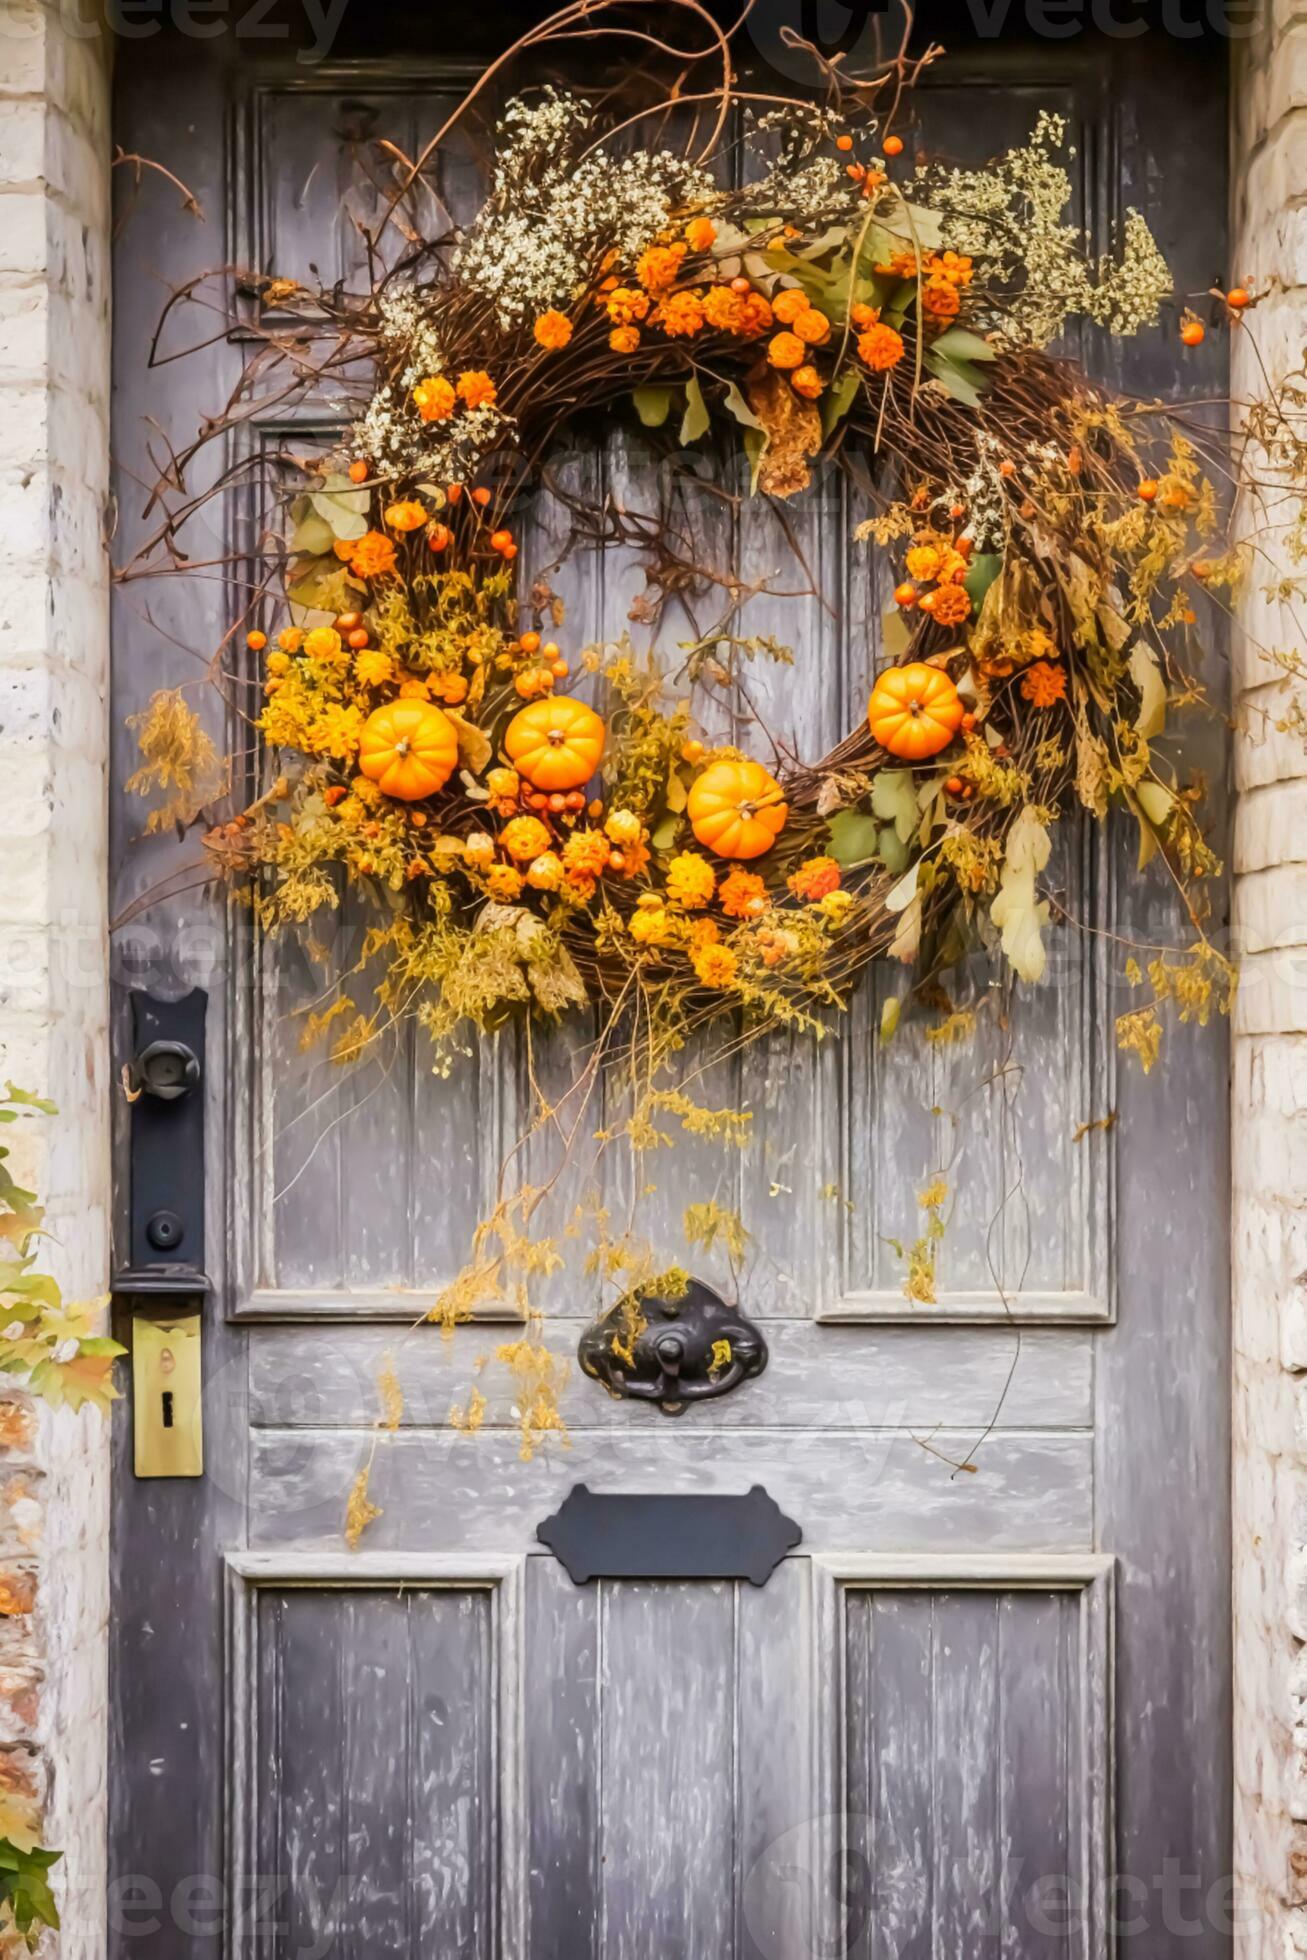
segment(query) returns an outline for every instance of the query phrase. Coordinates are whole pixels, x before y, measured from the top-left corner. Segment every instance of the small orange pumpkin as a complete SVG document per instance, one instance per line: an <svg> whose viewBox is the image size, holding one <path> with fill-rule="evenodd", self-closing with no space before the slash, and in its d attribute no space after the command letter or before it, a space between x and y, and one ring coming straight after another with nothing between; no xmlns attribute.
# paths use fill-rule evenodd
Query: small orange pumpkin
<svg viewBox="0 0 1307 1960"><path fill-rule="evenodd" d="M589 707L573 697L558 696L533 702L515 714L504 735L504 750L519 774L537 790L546 792L571 791L586 783L597 770L604 751L606 735L604 720Z"/></svg>
<svg viewBox="0 0 1307 1960"><path fill-rule="evenodd" d="M688 794L687 813L696 841L722 858L754 859L770 849L787 822L788 808L778 782L762 765L753 760L724 759L710 765L695 781Z"/></svg>
<svg viewBox="0 0 1307 1960"><path fill-rule="evenodd" d="M453 721L436 705L417 699L397 699L374 710L365 723L360 737L359 766L364 776L376 782L384 794L405 801L416 801L437 793L450 778L458 762L457 734Z"/></svg>
<svg viewBox="0 0 1307 1960"><path fill-rule="evenodd" d="M868 717L871 734L889 754L910 761L920 761L946 748L957 734L965 709L954 683L939 669L916 661L904 667L893 667L880 674L870 697Z"/></svg>

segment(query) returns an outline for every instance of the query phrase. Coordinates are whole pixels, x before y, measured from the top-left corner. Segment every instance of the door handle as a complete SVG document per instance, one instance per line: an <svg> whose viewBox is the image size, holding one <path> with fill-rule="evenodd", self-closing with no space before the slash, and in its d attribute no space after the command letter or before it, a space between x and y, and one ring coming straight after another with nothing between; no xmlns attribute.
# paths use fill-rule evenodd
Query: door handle
<svg viewBox="0 0 1307 1960"><path fill-rule="evenodd" d="M133 1053L123 1075L131 1107L128 1262L115 1275L113 1293L130 1311L135 1469L138 1478L202 1476L202 1302L212 1289L205 1268L204 1048L207 995L197 988L179 1000L161 1000L140 992L132 994Z"/></svg>

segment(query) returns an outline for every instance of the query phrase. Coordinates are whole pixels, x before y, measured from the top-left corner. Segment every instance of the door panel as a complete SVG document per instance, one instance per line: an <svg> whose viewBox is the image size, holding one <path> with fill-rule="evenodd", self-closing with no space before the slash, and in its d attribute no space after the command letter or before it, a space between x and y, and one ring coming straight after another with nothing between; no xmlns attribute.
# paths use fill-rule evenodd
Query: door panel
<svg viewBox="0 0 1307 1960"><path fill-rule="evenodd" d="M299 1012L321 992L324 969L299 948L268 949L185 884L136 915L117 941L118 989L210 987L208 1236L216 1299L205 1328L207 1477L197 1486L132 1482L128 1420L118 1425L112 1871L158 1905L110 1908L114 1959L199 1960L217 1949L177 1903L196 1873L220 1887L231 1955L467 1954L478 1960L964 1960L1107 1955L1106 1894L1114 1867L1154 1902L1166 1858L1211 1884L1228 1868L1224 1066L1219 1035L1180 1030L1160 1080L1117 1078L1110 926L1143 940L1174 934L1162 887L1137 877L1128 839L1104 845L1072 828L1052 882L1075 931L1054 940L1049 981L1008 1015L981 964L959 978L954 997L979 1011L974 1040L952 1049L905 1025L888 1049L876 1039L882 1002L904 982L888 965L871 974L828 1040L779 1039L708 1069L703 1099L751 1110L756 1143L741 1156L686 1138L659 1155L640 1225L674 1253L690 1196L737 1205L757 1234L739 1294L768 1330L770 1368L746 1390L681 1418L607 1400L573 1369L562 1396L571 1441L522 1461L511 1392L475 1371L496 1330L411 1328L459 1265L529 1103L526 1043L509 1030L434 1074L417 1039L345 1076L299 1046ZM181 170L207 214L201 227L147 183L118 243L116 406L123 552L142 537L147 413L179 448L246 357L240 338L146 373L142 354L164 288L228 257L264 272L352 276L380 189L378 137L413 155L457 99L478 24L441 17L441 59L411 54L423 23L385 5L343 26L359 44L309 72L240 37L143 41L119 70L118 141ZM1096 250L1139 202L1187 291L1205 288L1221 255L1225 85L1219 49L1167 40L1027 42L1007 33L950 55L928 86L926 136L967 157L1022 139L1043 106L1068 116L1077 150L1076 199ZM722 574L765 583L737 629L793 646L794 667L749 666L750 698L777 735L817 754L859 713L878 654L888 568L845 543L861 509L834 474L786 513L743 500L739 464L707 457L697 482L670 476L636 434L561 453L557 476L675 519ZM576 1482L601 1490L742 1492L761 1482L805 1535L766 1585L571 1582L534 1536ZM182 680L228 627L220 584L200 574L118 594L114 719ZM566 600L568 650L619 634L645 579L633 552L566 553L570 519L543 493L522 510L522 564ZM919 1189L945 1163L955 1195L935 1307L908 1304L893 1241L915 1237ZM118 798L116 910L186 867L185 846L139 837L137 811ZM1086 331L1077 351L1141 395L1178 391L1169 338L1109 349ZM549 1345L569 1357L598 1296L575 1244L547 1292ZM1196 1942L1150 1907L1119 1947L1159 1960L1226 1950L1216 1917ZM485 159L462 141L438 171L430 223L469 216ZM252 427L250 441L307 453L330 435L334 406ZM588 1031L580 1021L529 1054L545 1092L562 1093ZM368 1462L378 1516L355 1554L340 1539L346 1492ZM700 638L720 614L712 596L668 608L661 648ZM397 1433L378 1435L377 1373L395 1353L406 1401ZM254 1878L277 1881L274 1921L241 1929L235 1907ZM330 961L352 961L363 923L348 910L328 927ZM451 1424L474 1379L490 1396L479 1435ZM1221 389L1212 345L1184 371L1198 397ZM732 707L713 690L698 705L706 728L729 738ZM535 1183L554 1168L546 1139L532 1139L520 1174ZM221 544L249 547L261 513L245 507ZM619 1208L629 1173L612 1159L600 1195ZM567 1220L580 1181L560 1189L543 1232ZM1186 1189L1165 1170L1184 1136Z"/></svg>

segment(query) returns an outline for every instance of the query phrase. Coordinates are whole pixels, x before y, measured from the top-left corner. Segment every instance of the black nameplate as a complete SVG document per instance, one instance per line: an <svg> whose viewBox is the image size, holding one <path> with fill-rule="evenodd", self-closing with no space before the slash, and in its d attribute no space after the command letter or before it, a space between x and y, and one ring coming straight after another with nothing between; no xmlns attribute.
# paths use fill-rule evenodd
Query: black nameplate
<svg viewBox="0 0 1307 1960"><path fill-rule="evenodd" d="M785 1515L762 1487L756 1485L744 1496L694 1495L597 1494L581 1484L574 1487L558 1511L537 1527L537 1538L554 1553L577 1585L599 1578L742 1579L763 1587L779 1561L802 1541L801 1528Z"/></svg>

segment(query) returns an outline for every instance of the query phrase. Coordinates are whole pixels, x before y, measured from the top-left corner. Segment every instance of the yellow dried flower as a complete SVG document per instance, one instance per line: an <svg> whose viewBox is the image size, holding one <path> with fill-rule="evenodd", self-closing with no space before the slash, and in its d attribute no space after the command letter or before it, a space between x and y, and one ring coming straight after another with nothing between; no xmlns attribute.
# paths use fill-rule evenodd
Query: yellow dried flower
<svg viewBox="0 0 1307 1960"><path fill-rule="evenodd" d="M550 847L550 834L546 826L537 818L530 816L520 816L508 821L501 835L501 842L512 857L523 862L537 858Z"/></svg>
<svg viewBox="0 0 1307 1960"><path fill-rule="evenodd" d="M707 906L712 899L716 885L716 878L712 866L703 858L694 852L682 852L673 857L668 867L666 882L668 897L684 910L696 910Z"/></svg>
<svg viewBox="0 0 1307 1960"><path fill-rule="evenodd" d="M486 873L486 886L491 896L499 901L510 902L518 898L523 888L523 877L513 866L497 863L490 866Z"/></svg>
<svg viewBox="0 0 1307 1960"><path fill-rule="evenodd" d="M738 969L738 962L735 954L727 947L716 945L707 945L693 950L691 957L691 962L697 975L706 985L719 989L725 989L734 982Z"/></svg>
<svg viewBox="0 0 1307 1960"><path fill-rule="evenodd" d="M354 666L355 677L362 685L371 687L382 686L393 678L395 669L391 657L378 649L366 649L355 655Z"/></svg>
<svg viewBox="0 0 1307 1960"><path fill-rule="evenodd" d="M343 644L340 634L333 628L322 626L313 629L306 634L303 649L306 656L319 662L332 662L341 656Z"/></svg>
<svg viewBox="0 0 1307 1960"><path fill-rule="evenodd" d="M597 878L608 865L609 844L602 832L589 828L576 830L563 846L563 862L568 873L581 878Z"/></svg>

